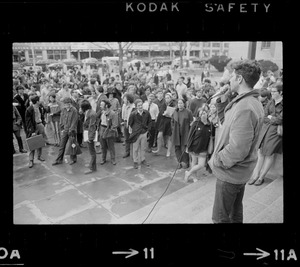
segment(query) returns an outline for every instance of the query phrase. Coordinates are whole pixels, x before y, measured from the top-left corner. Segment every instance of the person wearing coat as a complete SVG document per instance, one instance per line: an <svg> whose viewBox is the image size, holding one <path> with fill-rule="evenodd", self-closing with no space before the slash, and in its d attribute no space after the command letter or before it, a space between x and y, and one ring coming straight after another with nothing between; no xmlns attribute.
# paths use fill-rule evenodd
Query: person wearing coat
<svg viewBox="0 0 300 267"><path fill-rule="evenodd" d="M66 146L70 136L76 138L76 133L78 121L78 112L76 108L72 106L72 99L68 97L67 97L62 100L64 101L63 102L64 106L61 111L60 122L60 128L62 131L61 135L61 139L59 147L58 155L56 159L52 164L53 165L63 164L63 159L65 152ZM71 165L77 162L77 155L70 155L70 162L69 164Z"/></svg>
<svg viewBox="0 0 300 267"><path fill-rule="evenodd" d="M92 109L91 105L88 100L83 100L81 103L81 109L84 115L83 128L83 130L88 132L88 138L87 142L90 155L91 155L91 159L89 165L89 170L85 172L85 174L89 174L96 171L97 170L96 161L96 153L95 149L94 140L95 138L97 125L96 124L96 112Z"/></svg>
<svg viewBox="0 0 300 267"><path fill-rule="evenodd" d="M40 134L45 138L45 132L43 122L42 124L43 118L42 119L43 114L41 108L39 104L39 96L35 95L34 95L30 97L30 100L32 104L27 108L25 112L26 138L27 138ZM31 150L29 154L29 168L32 168L34 164L34 160L35 150ZM42 162L46 160L42 157L42 148L38 148L37 151L38 160L42 161Z"/></svg>
<svg viewBox="0 0 300 267"><path fill-rule="evenodd" d="M25 114L27 107L28 109L29 103L29 98L28 94L24 93L25 89L23 85L20 85L16 87L17 94L14 97L14 103L15 101L18 105L16 106L22 119L22 123L25 130L26 132L26 125Z"/></svg>
<svg viewBox="0 0 300 267"><path fill-rule="evenodd" d="M191 163L192 165L190 170L185 172L184 182L187 182L190 176L205 166L207 158L208 148L209 143L211 134L211 123L208 118L209 114L209 105L205 104L199 108L197 113L193 113L197 116L195 120L191 125L188 136L187 148L187 152L191 155L192 160ZM194 177L194 182L198 181Z"/></svg>
<svg viewBox="0 0 300 267"><path fill-rule="evenodd" d="M74 89L71 89L70 94L71 92L71 98L72 102L71 104L75 107L78 112L78 116L77 131L77 140L80 147L83 147L83 127L84 113L83 115L80 111L80 103L81 99L79 97L78 90Z"/></svg>
<svg viewBox="0 0 300 267"><path fill-rule="evenodd" d="M131 129L129 127L128 123L130 115L135 108L134 100L134 96L132 94L126 93L123 97L122 116L123 131L124 131L125 152L123 156L123 158L126 158L130 156L130 144L128 141L129 137L131 133Z"/></svg>
<svg viewBox="0 0 300 267"><path fill-rule="evenodd" d="M13 131L14 135L17 140L19 148L20 153L27 153L27 151L23 148L23 144L22 139L20 135L22 120L22 119L16 107L14 105L13 107ZM13 146L13 155L15 152L15 150Z"/></svg>
<svg viewBox="0 0 300 267"><path fill-rule="evenodd" d="M271 86L271 91L272 99L265 105L264 116L264 122L263 127L260 134L259 143L258 160L255 168L253 172L250 181L247 183L251 185L253 184L257 186L263 184L266 175L270 169L274 161L275 154L282 154L282 136L278 135L277 129L278 125L282 125L283 104L282 101L283 100L282 93L282 83L276 83Z"/></svg>
<svg viewBox="0 0 300 267"><path fill-rule="evenodd" d="M185 108L185 100L183 99L179 99L177 104L178 106L173 115L171 123L172 125L172 143L175 147L175 152L177 160L179 164L179 168L183 168L185 169L189 167L189 157L187 152L186 154L186 148L188 140L188 135L191 123L193 122L193 117L192 113L189 109Z"/></svg>
<svg viewBox="0 0 300 267"><path fill-rule="evenodd" d="M239 94L225 107L224 114L224 121L215 145L214 152L208 163L213 173L217 178L214 203L212 217L213 223L243 223L243 198L246 184L250 178L256 163L259 135L262 127L264 114L263 107L258 98L259 94L258 90L253 88L260 76L261 70L259 63L254 60L244 60L236 62L233 66L233 72L230 79L230 90Z"/></svg>
<svg viewBox="0 0 300 267"><path fill-rule="evenodd" d="M176 102L172 99L172 95L170 93L166 93L165 96L165 100L163 104L159 110L159 115L158 113L157 120L160 118L159 123L156 128L158 133L157 138L157 150L153 150L152 152L157 156L163 144L163 139L166 138L167 142L167 150L166 157L170 157L171 150L172 144L171 136L172 136L171 120L171 116L167 114L166 113L167 107L170 107L175 109L176 105ZM153 142L154 144L154 139Z"/></svg>
<svg viewBox="0 0 300 267"><path fill-rule="evenodd" d="M115 155L115 145L114 147L115 139L116 135L117 137L118 118L116 113L110 109L111 105L109 101L107 100L102 100L101 103L101 109L102 111L100 119L100 125L99 132L102 154L102 159L100 163L102 165L106 163L106 159L107 151L108 149L110 153L111 163L116 166Z"/></svg>

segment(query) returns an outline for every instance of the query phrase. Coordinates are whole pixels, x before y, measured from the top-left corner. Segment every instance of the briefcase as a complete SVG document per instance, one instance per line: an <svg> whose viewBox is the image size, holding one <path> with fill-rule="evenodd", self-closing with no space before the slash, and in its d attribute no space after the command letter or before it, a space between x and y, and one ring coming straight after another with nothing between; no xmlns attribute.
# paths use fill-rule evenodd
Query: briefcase
<svg viewBox="0 0 300 267"><path fill-rule="evenodd" d="M30 151L35 150L39 148L44 147L46 144L44 137L41 135L36 135L26 139L27 144L28 148Z"/></svg>

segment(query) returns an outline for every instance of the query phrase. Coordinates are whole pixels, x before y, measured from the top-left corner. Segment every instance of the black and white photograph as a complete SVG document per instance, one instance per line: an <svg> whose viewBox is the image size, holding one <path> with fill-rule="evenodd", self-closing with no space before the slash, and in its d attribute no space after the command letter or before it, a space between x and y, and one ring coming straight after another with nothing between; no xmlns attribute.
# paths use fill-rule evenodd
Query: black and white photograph
<svg viewBox="0 0 300 267"><path fill-rule="evenodd" d="M283 74L282 41L209 41L188 42L73 42L13 43L12 51L13 69L13 220L14 224L174 224L248 223L283 223L283 169L282 148Z"/></svg>
<svg viewBox="0 0 300 267"><path fill-rule="evenodd" d="M281 265L296 266L299 254L297 204L297 73L297 47L293 11L298 11L291 1L212 0L118 1L114 0L100 1L96 0L64 2L59 0L42 2L38 0L23 2L13 0L0 3L1 66L2 82L2 142L1 197L0 266L92 266L96 265L137 266L188 266L195 264L206 266L275 266ZM285 116L283 122L283 66L285 70ZM3 128L10 124L11 113L13 118L13 131Z"/></svg>

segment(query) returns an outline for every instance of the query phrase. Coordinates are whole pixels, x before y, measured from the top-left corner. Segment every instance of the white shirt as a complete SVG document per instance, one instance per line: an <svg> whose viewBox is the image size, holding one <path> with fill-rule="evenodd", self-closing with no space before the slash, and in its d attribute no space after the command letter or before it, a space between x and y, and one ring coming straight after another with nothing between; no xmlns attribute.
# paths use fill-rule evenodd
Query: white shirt
<svg viewBox="0 0 300 267"><path fill-rule="evenodd" d="M143 109L148 110L151 116L152 121L153 120L156 120L159 113L159 110L158 105L152 102L150 106L150 110L149 107L149 102L147 101L146 100L143 104Z"/></svg>
<svg viewBox="0 0 300 267"><path fill-rule="evenodd" d="M177 84L176 89L176 90L178 94L178 99L182 99L183 98L182 96L184 93L185 95L187 91L187 87L186 85L182 83L181 85L179 84Z"/></svg>

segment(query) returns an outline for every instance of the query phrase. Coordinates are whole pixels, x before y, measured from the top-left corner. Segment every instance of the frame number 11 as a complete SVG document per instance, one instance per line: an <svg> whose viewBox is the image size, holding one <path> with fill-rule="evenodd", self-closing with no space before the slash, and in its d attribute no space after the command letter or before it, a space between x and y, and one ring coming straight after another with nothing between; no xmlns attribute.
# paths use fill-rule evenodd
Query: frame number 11
<svg viewBox="0 0 300 267"><path fill-rule="evenodd" d="M153 259L154 259L154 248L150 248L152 249L149 249L150 258ZM148 248L146 248L143 250L145 254L145 259L148 259L148 255L149 257L148 252Z"/></svg>

